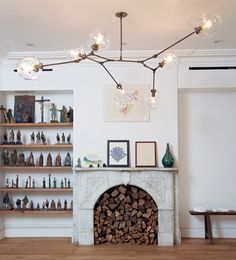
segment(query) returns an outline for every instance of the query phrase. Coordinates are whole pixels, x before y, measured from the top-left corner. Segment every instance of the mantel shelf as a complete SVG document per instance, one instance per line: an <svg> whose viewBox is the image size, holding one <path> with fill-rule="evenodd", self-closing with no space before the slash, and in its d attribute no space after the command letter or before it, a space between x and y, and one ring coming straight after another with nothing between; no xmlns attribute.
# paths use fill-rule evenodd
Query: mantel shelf
<svg viewBox="0 0 236 260"><path fill-rule="evenodd" d="M66 148L71 148L69 149L73 148L73 145L71 144L21 144L23 145L17 144L2 144L1 143L0 148L8 149L6 148L15 149L25 149L38 148L42 149L40 148L51 148L55 149Z"/></svg>
<svg viewBox="0 0 236 260"><path fill-rule="evenodd" d="M134 171L132 172L149 171L159 171L178 172L178 168L173 168L155 167L96 167L98 168L92 167L74 167L73 170L76 171L81 172L86 171L84 172L95 171L93 172L100 171L118 171L126 172Z"/></svg>
<svg viewBox="0 0 236 260"><path fill-rule="evenodd" d="M35 210L25 209L16 209L10 210L4 209L0 209L0 215L16 215L20 214L35 215L39 215L43 214L50 215L70 215L72 214L72 210L71 209L65 210L39 210L33 209Z"/></svg>
<svg viewBox="0 0 236 260"><path fill-rule="evenodd" d="M73 126L73 122L69 122L71 123L0 123L0 126L5 127L71 127Z"/></svg>
<svg viewBox="0 0 236 260"><path fill-rule="evenodd" d="M42 188L36 187L38 188L11 188L1 187L0 190L0 192L72 192L73 188Z"/></svg>
<svg viewBox="0 0 236 260"><path fill-rule="evenodd" d="M43 167L37 166L34 167L30 166L2 166L1 165L0 170L15 170L20 171L31 170L35 171L36 170L49 171L53 170L54 171L61 171L72 170L72 167L62 166L51 166L53 167L41 166Z"/></svg>

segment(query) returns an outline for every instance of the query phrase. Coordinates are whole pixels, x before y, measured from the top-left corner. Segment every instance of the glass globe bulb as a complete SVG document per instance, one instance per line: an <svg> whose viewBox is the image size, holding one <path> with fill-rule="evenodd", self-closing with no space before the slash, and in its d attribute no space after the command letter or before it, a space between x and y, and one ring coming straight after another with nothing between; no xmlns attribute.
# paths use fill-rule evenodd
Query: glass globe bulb
<svg viewBox="0 0 236 260"><path fill-rule="evenodd" d="M88 47L93 49L95 51L102 51L108 48L110 44L110 34L105 32L104 31L104 30L100 28L96 28L98 29L94 29L89 35L88 42Z"/></svg>
<svg viewBox="0 0 236 260"><path fill-rule="evenodd" d="M157 106L157 97L156 96L152 97L154 96L150 96L150 107L152 108L156 108Z"/></svg>
<svg viewBox="0 0 236 260"><path fill-rule="evenodd" d="M202 13L201 16L196 19L195 24L195 28L200 28L200 32L196 34L201 38L208 38L214 35L216 32L221 23L221 19L220 15L213 13Z"/></svg>
<svg viewBox="0 0 236 260"><path fill-rule="evenodd" d="M74 60L82 59L81 58L81 57L85 52L83 46L79 46L78 48L72 49L68 51L69 56Z"/></svg>
<svg viewBox="0 0 236 260"><path fill-rule="evenodd" d="M173 51L171 52L166 52L159 58L161 59L160 66L164 66L169 68L173 67L176 63L177 62L177 58L174 52Z"/></svg>
<svg viewBox="0 0 236 260"><path fill-rule="evenodd" d="M23 78L27 80L32 80L37 78L37 73L39 70L38 66L40 66L41 65L38 59L36 58L31 57L27 57L19 61L16 66L17 67L17 71L19 75Z"/></svg>

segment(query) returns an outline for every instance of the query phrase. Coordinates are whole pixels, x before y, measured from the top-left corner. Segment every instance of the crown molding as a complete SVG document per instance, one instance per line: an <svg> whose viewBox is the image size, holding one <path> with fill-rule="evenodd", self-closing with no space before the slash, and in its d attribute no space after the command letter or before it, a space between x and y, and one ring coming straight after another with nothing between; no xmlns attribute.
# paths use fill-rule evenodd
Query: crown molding
<svg viewBox="0 0 236 260"><path fill-rule="evenodd" d="M5 57L8 55L8 51L5 49L0 45L0 58Z"/></svg>
<svg viewBox="0 0 236 260"><path fill-rule="evenodd" d="M0 55L3 54L7 60L17 60L21 59L25 57L36 57L39 59L69 59L68 54L67 56L66 51L46 52L9 52L9 53L0 46ZM190 50L175 50L175 52L176 56L181 57L215 57L232 56L236 56L236 49L206 49L198 50L192 49ZM128 58L137 58L135 59L145 58L149 57L158 52L157 50L153 51L123 51L123 57ZM102 53L104 56L112 58L118 58L120 53L118 52L120 51L106 51Z"/></svg>

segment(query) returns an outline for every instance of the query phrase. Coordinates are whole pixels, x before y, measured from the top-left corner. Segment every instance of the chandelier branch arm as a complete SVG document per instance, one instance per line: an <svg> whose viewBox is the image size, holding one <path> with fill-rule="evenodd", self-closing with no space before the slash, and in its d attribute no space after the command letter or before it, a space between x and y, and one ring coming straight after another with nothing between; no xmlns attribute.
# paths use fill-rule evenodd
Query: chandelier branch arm
<svg viewBox="0 0 236 260"><path fill-rule="evenodd" d="M42 63L38 65L35 65L36 72L37 71L40 69L44 69L42 68L47 67L53 66L67 64L74 63L78 63L82 60L80 59L76 59L74 60L73 60L61 62L46 64L42 64Z"/></svg>
<svg viewBox="0 0 236 260"><path fill-rule="evenodd" d="M186 39L190 37L196 33L197 33L196 30L195 28L195 31L194 31L183 37L179 40L175 42L169 46L158 53L155 54L141 61L144 62L145 62L152 59L156 58L161 54L173 47Z"/></svg>

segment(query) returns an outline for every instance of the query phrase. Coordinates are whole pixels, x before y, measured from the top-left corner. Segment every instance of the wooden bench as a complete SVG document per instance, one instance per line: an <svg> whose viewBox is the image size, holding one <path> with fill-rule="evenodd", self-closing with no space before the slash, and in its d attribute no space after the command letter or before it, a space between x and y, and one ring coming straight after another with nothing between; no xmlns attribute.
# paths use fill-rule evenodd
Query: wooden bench
<svg viewBox="0 0 236 260"><path fill-rule="evenodd" d="M201 211L197 211L191 210L188 212L192 215L200 215L204 216L205 232L205 239L209 239L210 243L213 244L213 240L212 229L210 216L228 215L233 216L231 215L236 215L236 210L223 211L211 210Z"/></svg>

